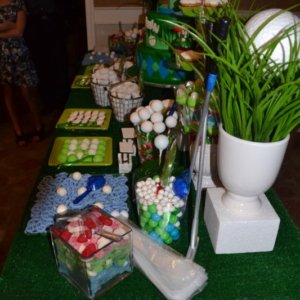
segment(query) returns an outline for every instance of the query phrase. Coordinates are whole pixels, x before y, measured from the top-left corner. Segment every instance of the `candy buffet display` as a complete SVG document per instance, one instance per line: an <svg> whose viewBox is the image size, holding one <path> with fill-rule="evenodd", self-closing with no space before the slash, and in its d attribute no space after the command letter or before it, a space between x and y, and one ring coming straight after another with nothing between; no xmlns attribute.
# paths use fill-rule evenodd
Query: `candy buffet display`
<svg viewBox="0 0 300 300"><path fill-rule="evenodd" d="M51 228L50 233L58 271L81 292L89 299L94 299L125 278L133 272L132 247L132 237L130 228L101 209L95 207L83 211L74 216L69 218L59 219Z"/></svg>
<svg viewBox="0 0 300 300"><path fill-rule="evenodd" d="M71 174L62 172L52 176L47 176L42 179L38 186L38 192L36 196L36 201L31 210L31 217L27 224L25 231L26 234L31 234L46 233L49 226L53 225L54 221L53 218L56 213L60 213L69 210L79 210L85 208L86 206L96 204L109 213L115 216L121 214L128 217L128 213L129 209L127 204L128 194L127 177L120 175L121 176L105 175L103 177L105 182L103 187L100 189L92 191L81 201L77 204L72 203L76 198L87 190L86 188L88 180L91 176L90 174L82 174L79 172L75 172Z"/></svg>

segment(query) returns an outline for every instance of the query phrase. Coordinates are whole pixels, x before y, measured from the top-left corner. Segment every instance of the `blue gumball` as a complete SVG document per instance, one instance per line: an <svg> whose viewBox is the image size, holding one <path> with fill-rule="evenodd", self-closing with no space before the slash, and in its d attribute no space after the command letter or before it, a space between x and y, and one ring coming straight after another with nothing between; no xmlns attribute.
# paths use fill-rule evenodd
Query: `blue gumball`
<svg viewBox="0 0 300 300"><path fill-rule="evenodd" d="M151 218L152 220L157 222L161 220L162 217L160 216L156 213L152 213Z"/></svg>
<svg viewBox="0 0 300 300"><path fill-rule="evenodd" d="M171 232L170 230L170 234L172 237L173 238L179 234L179 231L175 226Z"/></svg>
<svg viewBox="0 0 300 300"><path fill-rule="evenodd" d="M172 236L173 240L173 241L177 241L180 237L180 233L179 232L176 236Z"/></svg>
<svg viewBox="0 0 300 300"><path fill-rule="evenodd" d="M159 236L155 231L151 231L149 234L152 238L157 239L159 238Z"/></svg>
<svg viewBox="0 0 300 300"><path fill-rule="evenodd" d="M172 230L176 228L175 227L173 224L169 223L165 228L166 231L170 233L171 233Z"/></svg>

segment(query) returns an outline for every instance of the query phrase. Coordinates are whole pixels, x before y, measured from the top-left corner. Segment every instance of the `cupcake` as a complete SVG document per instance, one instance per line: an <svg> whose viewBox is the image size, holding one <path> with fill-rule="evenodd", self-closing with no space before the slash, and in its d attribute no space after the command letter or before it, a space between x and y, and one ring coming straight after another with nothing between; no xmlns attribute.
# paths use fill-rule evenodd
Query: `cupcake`
<svg viewBox="0 0 300 300"><path fill-rule="evenodd" d="M198 7L203 6L203 4L204 0L180 0L180 5L183 7Z"/></svg>

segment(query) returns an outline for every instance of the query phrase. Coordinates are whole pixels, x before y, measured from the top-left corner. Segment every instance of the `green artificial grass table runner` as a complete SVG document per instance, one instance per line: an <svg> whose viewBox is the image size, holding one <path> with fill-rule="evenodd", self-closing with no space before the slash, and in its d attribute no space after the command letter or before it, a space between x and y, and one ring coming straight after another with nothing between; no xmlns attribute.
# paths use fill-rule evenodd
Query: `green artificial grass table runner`
<svg viewBox="0 0 300 300"><path fill-rule="evenodd" d="M273 190L269 190L266 194L271 204L279 216L281 221L277 239L274 250L270 252L239 254L215 254L203 219L204 200L201 208L199 226L199 244L197 253L194 261L206 269L208 276L208 284L200 294L195 295L192 299L215 300L300 300L300 234L281 202ZM99 174L118 173L118 166L116 160L116 154L118 150L118 143L121 139L121 127L131 127L131 124L118 123L113 116L109 129L105 131L89 132L90 136L113 136L113 165L106 167L66 167L60 168L48 166L48 159L52 148L50 148L41 169L32 192L22 220L16 234L0 278L0 300L7 300L78 300L86 298L78 291L64 278L57 271L51 245L50 237L46 235L27 236L23 233L30 216L30 209L34 202L38 184L44 176L64 172L70 173L77 171L84 173ZM104 294L98 298L103 299L157 300L165 298L148 279L135 268L133 273ZM185 256L190 240L191 225L193 217L193 202L195 194L193 189L189 198L182 228L182 236L174 247L179 252ZM91 91L76 89L71 92L66 108L96 108ZM58 136L87 136L87 131L69 131L57 129L54 138ZM149 88L146 94L147 101L154 99L167 99L157 89ZM130 197L129 201L130 209L130 218L135 221L135 205Z"/></svg>

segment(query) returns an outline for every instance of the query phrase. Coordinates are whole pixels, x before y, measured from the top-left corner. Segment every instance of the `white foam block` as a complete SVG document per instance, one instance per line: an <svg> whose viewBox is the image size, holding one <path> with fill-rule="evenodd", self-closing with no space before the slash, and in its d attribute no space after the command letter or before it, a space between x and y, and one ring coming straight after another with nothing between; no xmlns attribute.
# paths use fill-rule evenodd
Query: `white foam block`
<svg viewBox="0 0 300 300"><path fill-rule="evenodd" d="M119 151L122 153L127 153L132 154L134 153L133 144L134 143L120 142L119 143Z"/></svg>
<svg viewBox="0 0 300 300"><path fill-rule="evenodd" d="M121 128L123 138L126 139L132 139L136 138L136 134L134 128Z"/></svg>
<svg viewBox="0 0 300 300"><path fill-rule="evenodd" d="M243 216L231 212L221 203L221 198L226 189L223 188L207 188L204 213L204 218L213 247L216 254L244 253L255 252L263 252L272 251L274 247L280 223L280 219L264 194L259 197L262 202L262 208L258 213L248 216Z"/></svg>

